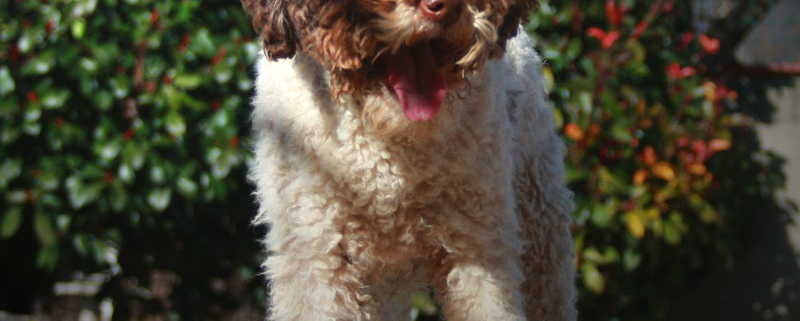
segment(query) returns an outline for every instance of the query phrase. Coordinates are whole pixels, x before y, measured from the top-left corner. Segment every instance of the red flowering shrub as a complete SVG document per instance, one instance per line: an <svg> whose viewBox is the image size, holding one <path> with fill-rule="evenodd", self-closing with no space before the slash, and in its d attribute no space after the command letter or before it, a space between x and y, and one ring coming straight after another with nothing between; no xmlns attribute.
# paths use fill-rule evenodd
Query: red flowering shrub
<svg viewBox="0 0 800 321"><path fill-rule="evenodd" d="M568 142L568 180L575 191L578 208L574 215L577 259L581 290L579 305L583 320L632 319L659 319L665 317L670 297L688 282L731 263L738 245L735 235L743 230L742 222L753 205L768 201L780 181L780 174L769 167L778 160L766 157L755 142L752 120L733 87L738 79L718 71L720 64L728 63L721 55L722 41L704 33L696 36L692 28L691 2L681 1L640 1L608 0L604 2L554 1L542 2L527 28L538 41L537 48L546 60L545 74L548 78L557 121ZM770 1L748 1L737 3L741 8Z"/></svg>

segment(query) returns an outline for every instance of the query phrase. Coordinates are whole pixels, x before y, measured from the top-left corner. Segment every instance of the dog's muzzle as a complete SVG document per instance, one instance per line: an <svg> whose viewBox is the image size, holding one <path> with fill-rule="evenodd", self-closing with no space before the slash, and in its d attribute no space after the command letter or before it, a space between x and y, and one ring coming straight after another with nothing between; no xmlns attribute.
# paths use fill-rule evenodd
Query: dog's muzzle
<svg viewBox="0 0 800 321"><path fill-rule="evenodd" d="M456 15L461 9L462 4L460 0L421 0L419 4L419 9L425 18L429 19L436 22L444 22L450 17Z"/></svg>

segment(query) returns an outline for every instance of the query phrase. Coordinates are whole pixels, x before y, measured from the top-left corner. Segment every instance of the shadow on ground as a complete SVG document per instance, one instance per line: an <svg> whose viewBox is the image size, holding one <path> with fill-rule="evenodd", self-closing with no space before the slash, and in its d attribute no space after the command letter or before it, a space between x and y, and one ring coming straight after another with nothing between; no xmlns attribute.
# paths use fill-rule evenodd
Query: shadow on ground
<svg viewBox="0 0 800 321"><path fill-rule="evenodd" d="M758 218L753 229L756 233L754 239L744 249L731 270L719 274L700 284L689 285L685 294L674 302L669 320L800 320L800 259L789 240L785 229L793 223L792 218L797 212L793 205L786 204L782 206L771 206L758 213L754 213Z"/></svg>

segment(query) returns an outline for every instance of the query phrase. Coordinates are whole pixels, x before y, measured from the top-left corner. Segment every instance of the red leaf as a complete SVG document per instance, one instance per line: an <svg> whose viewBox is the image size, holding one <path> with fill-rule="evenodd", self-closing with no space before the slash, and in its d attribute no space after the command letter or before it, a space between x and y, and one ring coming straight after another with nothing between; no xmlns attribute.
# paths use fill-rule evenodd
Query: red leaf
<svg viewBox="0 0 800 321"><path fill-rule="evenodd" d="M648 23L645 21L641 21L637 26L634 31L632 37L632 38L637 39L638 39L647 28L648 27Z"/></svg>
<svg viewBox="0 0 800 321"><path fill-rule="evenodd" d="M690 77L696 74L696 68L688 66L686 67L682 67L677 63L672 63L666 67L666 72L671 79L678 80L685 78Z"/></svg>
<svg viewBox="0 0 800 321"><path fill-rule="evenodd" d="M670 2L665 3L662 8L662 11L667 14L671 13L673 11L674 7L674 3L670 1Z"/></svg>
<svg viewBox="0 0 800 321"><path fill-rule="evenodd" d="M686 32L682 37L678 45L679 49L685 49L691 42L694 38L694 34L691 32Z"/></svg>
<svg viewBox="0 0 800 321"><path fill-rule="evenodd" d="M602 41L602 39L606 37L606 32L601 29L597 27L591 27L587 29L587 34L590 36Z"/></svg>
<svg viewBox="0 0 800 321"><path fill-rule="evenodd" d="M159 19L159 13L157 10L153 10L150 14L150 22L152 25L156 25L158 23Z"/></svg>
<svg viewBox="0 0 800 321"><path fill-rule="evenodd" d="M617 6L615 0L607 0L605 4L605 11L607 19L614 28L618 28L624 16L624 11L622 7Z"/></svg>
<svg viewBox="0 0 800 321"><path fill-rule="evenodd" d="M104 174L104 176L103 180L107 183L109 183L109 184L114 182L115 178L114 174L111 171L107 170L106 170Z"/></svg>
<svg viewBox="0 0 800 321"><path fill-rule="evenodd" d="M716 54L719 52L720 46L720 41L717 39L706 36L708 35L703 34L698 37L698 39L703 49L706 53L712 54Z"/></svg>
<svg viewBox="0 0 800 321"><path fill-rule="evenodd" d="M698 162L704 162L708 155L708 150L707 146L705 142L700 140L696 140L692 145L692 147L691 147L694 152L696 156L695 160Z"/></svg>
<svg viewBox="0 0 800 321"><path fill-rule="evenodd" d="M28 91L26 94L26 97L29 103L34 103L38 102L38 96L36 92L32 91Z"/></svg>
<svg viewBox="0 0 800 321"><path fill-rule="evenodd" d="M611 47L619 37L620 35L618 31L613 31L609 33L602 39L602 45L604 49L607 49Z"/></svg>

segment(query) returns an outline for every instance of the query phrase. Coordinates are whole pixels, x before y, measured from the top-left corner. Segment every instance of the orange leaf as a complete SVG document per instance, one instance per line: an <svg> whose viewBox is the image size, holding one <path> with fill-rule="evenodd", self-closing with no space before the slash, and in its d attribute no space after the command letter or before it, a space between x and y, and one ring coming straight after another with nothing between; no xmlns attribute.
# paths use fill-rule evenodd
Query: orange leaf
<svg viewBox="0 0 800 321"><path fill-rule="evenodd" d="M686 171L690 173L697 176L701 176L705 174L707 172L707 168L701 163L691 163L686 165Z"/></svg>
<svg viewBox="0 0 800 321"><path fill-rule="evenodd" d="M583 139L584 135L583 131L582 130L577 124L573 123L569 123L565 125L564 130L566 136L574 141L579 141Z"/></svg>
<svg viewBox="0 0 800 321"><path fill-rule="evenodd" d="M675 172L673 167L670 163L664 162L657 162L652 168L653 174L657 177L667 181L672 181L675 177Z"/></svg>
<svg viewBox="0 0 800 321"><path fill-rule="evenodd" d="M649 146L646 146L643 152L643 160L645 164L649 166L653 166L655 164L656 160L656 155L653 147Z"/></svg>
<svg viewBox="0 0 800 321"><path fill-rule="evenodd" d="M647 171L643 169L639 169L634 173L633 178L633 183L636 185L643 185L649 175Z"/></svg>
<svg viewBox="0 0 800 321"><path fill-rule="evenodd" d="M709 80L701 85L705 92L704 93L706 100L713 102L717 101L716 100L717 94L717 85Z"/></svg>
<svg viewBox="0 0 800 321"><path fill-rule="evenodd" d="M732 145L731 141L724 139L716 138L718 139L712 139L709 143L709 148L713 154L714 151L715 152L724 151L730 149Z"/></svg>

